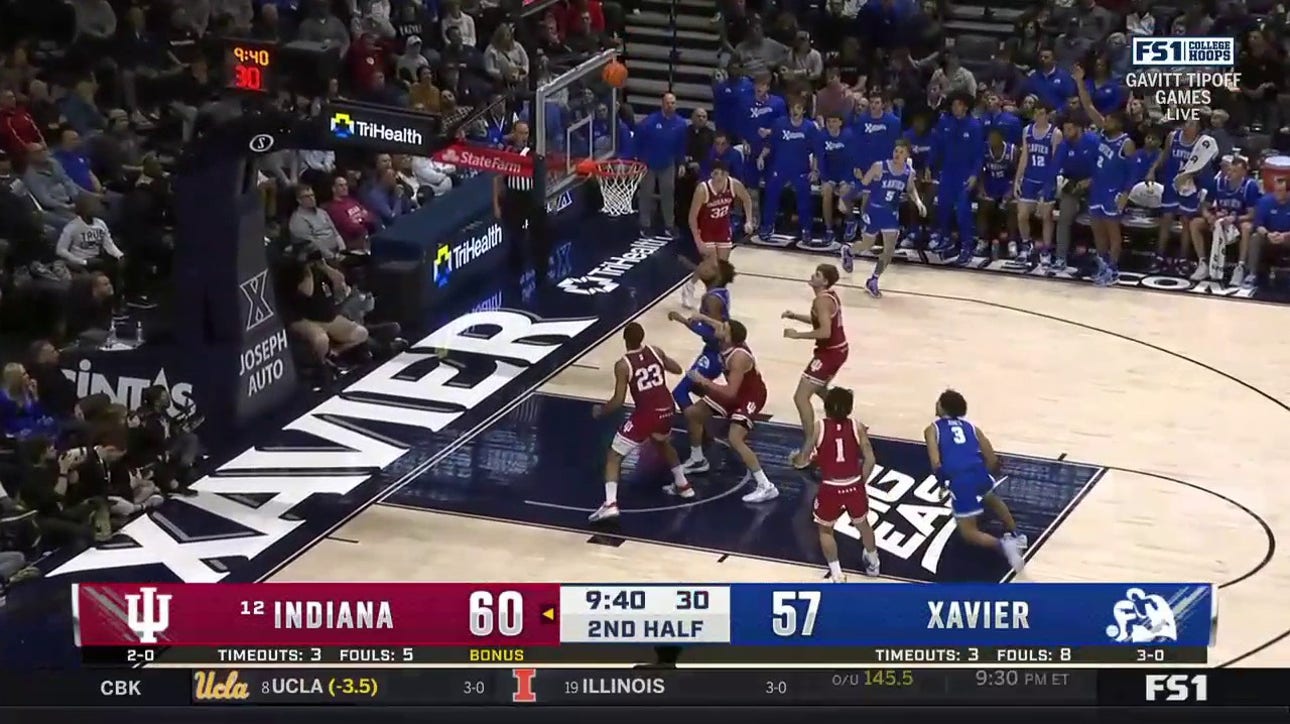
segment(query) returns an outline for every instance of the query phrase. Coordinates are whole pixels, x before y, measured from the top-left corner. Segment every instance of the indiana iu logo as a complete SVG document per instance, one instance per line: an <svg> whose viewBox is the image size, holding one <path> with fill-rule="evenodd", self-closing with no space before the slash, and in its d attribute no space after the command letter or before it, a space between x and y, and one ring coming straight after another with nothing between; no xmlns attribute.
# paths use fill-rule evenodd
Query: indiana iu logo
<svg viewBox="0 0 1290 724"><path fill-rule="evenodd" d="M127 624L143 644L154 644L158 642L157 635L166 632L170 623L170 602L173 596L169 594L158 595L156 587L140 587L140 594L129 594L125 596L127 603Z"/></svg>
<svg viewBox="0 0 1290 724"><path fill-rule="evenodd" d="M1127 643L1154 643L1177 640L1177 628L1175 614L1170 604L1159 594L1146 594L1140 587L1127 589L1125 599L1116 603L1113 608L1113 616L1116 623L1106 627L1106 635L1116 642Z"/></svg>

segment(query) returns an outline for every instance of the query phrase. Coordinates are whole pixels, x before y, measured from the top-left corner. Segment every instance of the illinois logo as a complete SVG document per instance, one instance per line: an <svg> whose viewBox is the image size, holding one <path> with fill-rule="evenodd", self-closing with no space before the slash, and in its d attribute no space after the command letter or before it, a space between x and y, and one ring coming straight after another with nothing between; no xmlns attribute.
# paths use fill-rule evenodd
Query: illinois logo
<svg viewBox="0 0 1290 724"><path fill-rule="evenodd" d="M156 587L140 587L140 594L127 594L125 598L127 603L127 625L139 638L141 644L154 644L158 642L157 636L167 630L170 624L170 602L172 598L171 594L158 595Z"/></svg>
<svg viewBox="0 0 1290 724"><path fill-rule="evenodd" d="M1140 588L1134 587L1126 591L1126 598L1116 603L1113 608L1113 616L1116 623L1106 627L1106 635L1117 643L1158 643L1168 641L1177 641L1177 626L1175 613L1169 602L1163 597L1157 594L1147 594Z"/></svg>

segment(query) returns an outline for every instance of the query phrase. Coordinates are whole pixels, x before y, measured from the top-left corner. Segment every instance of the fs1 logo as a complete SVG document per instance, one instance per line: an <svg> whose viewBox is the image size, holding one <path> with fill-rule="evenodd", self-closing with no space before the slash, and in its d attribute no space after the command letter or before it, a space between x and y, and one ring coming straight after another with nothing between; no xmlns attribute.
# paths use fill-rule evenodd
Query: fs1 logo
<svg viewBox="0 0 1290 724"><path fill-rule="evenodd" d="M172 598L171 594L158 595L156 587L140 587L140 594L129 594L125 596L127 603L127 625L139 638L141 644L154 644L158 642L157 635L165 632L170 624L170 602Z"/></svg>
<svg viewBox="0 0 1290 724"><path fill-rule="evenodd" d="M1136 68L1182 67L1233 67L1235 63L1235 39L1231 37L1177 37L1171 38L1133 37L1131 52L1132 66Z"/></svg>
<svg viewBox="0 0 1290 724"><path fill-rule="evenodd" d="M1206 702L1208 698L1207 684L1209 679L1206 674L1188 675L1184 674L1150 675L1145 676L1145 701L1182 702Z"/></svg>

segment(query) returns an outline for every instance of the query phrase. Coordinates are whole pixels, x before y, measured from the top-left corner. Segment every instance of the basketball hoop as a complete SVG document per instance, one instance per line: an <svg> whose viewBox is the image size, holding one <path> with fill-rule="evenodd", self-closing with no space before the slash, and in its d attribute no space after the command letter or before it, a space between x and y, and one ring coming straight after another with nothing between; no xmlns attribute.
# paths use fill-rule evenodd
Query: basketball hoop
<svg viewBox="0 0 1290 724"><path fill-rule="evenodd" d="M612 217L627 215L633 213L633 197L647 170L647 165L639 161L620 159L610 159L594 163L592 174L597 178L603 199L603 212Z"/></svg>

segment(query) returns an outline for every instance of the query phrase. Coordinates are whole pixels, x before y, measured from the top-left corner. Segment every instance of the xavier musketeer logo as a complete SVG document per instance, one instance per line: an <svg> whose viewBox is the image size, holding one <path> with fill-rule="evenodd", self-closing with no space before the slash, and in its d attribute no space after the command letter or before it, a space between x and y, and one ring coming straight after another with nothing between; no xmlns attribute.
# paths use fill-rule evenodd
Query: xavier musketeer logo
<svg viewBox="0 0 1290 724"><path fill-rule="evenodd" d="M139 638L139 642L145 644L154 644L158 642L157 636L167 630L170 624L170 602L172 598L171 594L158 595L156 587L140 587L140 594L129 594L125 596L127 604L127 625Z"/></svg>
<svg viewBox="0 0 1290 724"><path fill-rule="evenodd" d="M267 270L260 272L243 282L240 286L241 291L248 303L245 331L249 332L274 316L274 310L268 298L269 286L268 288Z"/></svg>
<svg viewBox="0 0 1290 724"><path fill-rule="evenodd" d="M1112 613L1115 623L1106 627L1107 636L1117 642L1150 643L1154 642L1177 641L1177 626L1175 612L1169 602L1160 594L1147 594L1142 588L1134 587L1127 590L1124 599L1115 604Z"/></svg>

